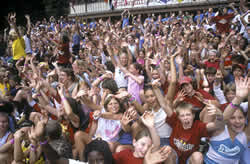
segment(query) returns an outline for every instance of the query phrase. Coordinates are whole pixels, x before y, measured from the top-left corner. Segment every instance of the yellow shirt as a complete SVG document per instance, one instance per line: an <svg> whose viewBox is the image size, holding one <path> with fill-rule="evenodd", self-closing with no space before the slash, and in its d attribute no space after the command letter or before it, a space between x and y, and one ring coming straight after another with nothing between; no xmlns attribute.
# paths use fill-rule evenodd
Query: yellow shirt
<svg viewBox="0 0 250 164"><path fill-rule="evenodd" d="M5 92L10 90L10 86L7 82L6 87L5 86L3 83L0 83L0 94L4 96L4 95L7 93Z"/></svg>
<svg viewBox="0 0 250 164"><path fill-rule="evenodd" d="M36 164L45 164L45 160L42 155L35 163ZM30 148L28 147L24 147L26 146L22 145L22 151L24 152L28 150ZM23 162L28 163L29 163L29 159L27 156ZM31 149L30 151L32 151Z"/></svg>
<svg viewBox="0 0 250 164"><path fill-rule="evenodd" d="M25 48L25 43L23 38L21 37L13 41L12 46L13 60L18 60L23 57L26 57Z"/></svg>

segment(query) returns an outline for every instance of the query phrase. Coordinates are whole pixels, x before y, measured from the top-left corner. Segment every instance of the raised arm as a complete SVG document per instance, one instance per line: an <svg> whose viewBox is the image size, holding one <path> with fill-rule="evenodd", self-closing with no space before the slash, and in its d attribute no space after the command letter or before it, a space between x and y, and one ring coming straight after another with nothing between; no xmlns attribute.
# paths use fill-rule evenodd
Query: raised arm
<svg viewBox="0 0 250 164"><path fill-rule="evenodd" d="M71 122L75 128L79 128L80 124L80 119L73 111L68 101L64 95L65 91L64 93L65 90L63 85L61 84L59 84L58 88L58 92L60 96L62 104L63 104L66 115L68 116Z"/></svg>
<svg viewBox="0 0 250 164"><path fill-rule="evenodd" d="M104 74L95 80L92 84L93 87L99 87L99 84L104 80L108 78L112 78L112 74L110 73L106 73Z"/></svg>
<svg viewBox="0 0 250 164"><path fill-rule="evenodd" d="M124 73L128 76L129 76L139 84L142 84L144 82L144 78L141 78L136 76L131 73L124 67L119 64L119 66Z"/></svg>
<svg viewBox="0 0 250 164"><path fill-rule="evenodd" d="M153 113L149 112L150 111L145 111L143 115L141 116L141 120L143 124L147 127L150 133L152 138L152 142L154 146L153 150L151 151L155 151L159 149L160 145L160 137L159 137L157 132L154 126L154 117Z"/></svg>
<svg viewBox="0 0 250 164"><path fill-rule="evenodd" d="M78 97L82 103L86 105L91 109L94 111L94 110L98 110L101 111L103 107L94 103L89 99L87 95L88 95L86 91L84 90L80 90L77 95L77 99Z"/></svg>
<svg viewBox="0 0 250 164"><path fill-rule="evenodd" d="M144 158L143 164L156 164L166 161L169 156L171 152L171 148L168 146L161 147L160 149L154 152L152 152L153 146L150 147L152 148L149 148Z"/></svg>
<svg viewBox="0 0 250 164"><path fill-rule="evenodd" d="M245 130L246 136L247 134L248 141L249 143L250 139L250 109L249 111L250 107L250 94L248 94L248 110L247 114L248 124ZM250 86L248 89L248 93L250 93Z"/></svg>
<svg viewBox="0 0 250 164"><path fill-rule="evenodd" d="M57 164L69 164L69 160L61 157L58 154L50 145L47 140L45 134L45 127L48 121L48 117L47 116L43 116L45 117L41 118L35 127L32 127L30 133L34 140L40 141L42 149L48 161L50 161L50 163Z"/></svg>
<svg viewBox="0 0 250 164"><path fill-rule="evenodd" d="M132 130L131 126L128 124L132 121L136 119L134 118L137 118L137 113L134 109L134 107L130 107L127 111L125 111L122 117L121 121L122 129L126 132L131 132Z"/></svg>
<svg viewBox="0 0 250 164"><path fill-rule="evenodd" d="M222 131L224 130L225 121L224 123L223 119L223 115L220 109L211 103L207 104L208 115L211 116L215 116L215 120L212 122L207 123L206 127L209 133L210 132L215 132L214 135L216 135Z"/></svg>
<svg viewBox="0 0 250 164"><path fill-rule="evenodd" d="M23 153L21 144L25 135L25 133L23 129L19 129L19 130L15 132L14 137L14 160L16 163L21 162L22 162L23 158L24 158L24 154Z"/></svg>
<svg viewBox="0 0 250 164"><path fill-rule="evenodd" d="M238 12L234 5L236 4L234 3L230 3L228 7L231 7L229 8L233 9L234 13L235 16L236 14L237 16Z"/></svg>
<svg viewBox="0 0 250 164"><path fill-rule="evenodd" d="M162 108L163 108L167 115L167 117L171 117L173 113L173 110L171 108L166 102L170 102L168 101L166 101L163 96L159 88L160 84L159 79L154 81L153 81L152 85L154 93L155 93L155 97L156 96L159 103Z"/></svg>
<svg viewBox="0 0 250 164"><path fill-rule="evenodd" d="M27 21L27 34L30 35L31 29L31 24L30 17L27 13L25 16L25 17Z"/></svg>
<svg viewBox="0 0 250 164"><path fill-rule="evenodd" d="M16 23L16 13L9 13L8 15L8 19L10 27L14 29L14 30L20 39L21 36L17 28Z"/></svg>
<svg viewBox="0 0 250 164"><path fill-rule="evenodd" d="M170 84L169 86L167 95L165 97L165 101L167 101L172 102L174 98L175 90L176 92L177 76L176 69L174 61L177 54L179 54L181 50L180 49L179 47L177 51L174 55L171 56L170 61L170 69L171 77Z"/></svg>
<svg viewBox="0 0 250 164"><path fill-rule="evenodd" d="M150 68L151 70L151 65L150 67L151 61L153 59L149 58L149 57L151 53L152 52L147 52L146 55L145 64L145 68L147 75L150 80L152 79L152 74Z"/></svg>
<svg viewBox="0 0 250 164"><path fill-rule="evenodd" d="M226 108L223 114L224 120L229 120L231 116L232 116L235 111L234 109L238 107L236 106L239 106L242 101L247 97L249 93L248 94L248 90L250 86L250 79L247 77L243 78L245 79L241 78L243 79L235 79L236 89L236 95L234 99L232 101Z"/></svg>
<svg viewBox="0 0 250 164"><path fill-rule="evenodd" d="M107 45L107 50L109 55L111 59L111 61L116 68L117 64L114 54L115 56L114 52L109 44L111 43L106 43ZM116 55L117 55L117 54L116 53Z"/></svg>

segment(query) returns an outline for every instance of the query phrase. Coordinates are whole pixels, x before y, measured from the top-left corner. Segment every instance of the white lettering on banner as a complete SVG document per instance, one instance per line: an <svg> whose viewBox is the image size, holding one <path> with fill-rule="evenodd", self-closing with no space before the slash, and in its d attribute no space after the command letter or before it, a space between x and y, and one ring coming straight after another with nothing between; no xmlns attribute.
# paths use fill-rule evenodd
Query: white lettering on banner
<svg viewBox="0 0 250 164"><path fill-rule="evenodd" d="M133 8L141 7L154 6L166 5L167 3L168 2L173 0L113 0L113 5L115 9Z"/></svg>

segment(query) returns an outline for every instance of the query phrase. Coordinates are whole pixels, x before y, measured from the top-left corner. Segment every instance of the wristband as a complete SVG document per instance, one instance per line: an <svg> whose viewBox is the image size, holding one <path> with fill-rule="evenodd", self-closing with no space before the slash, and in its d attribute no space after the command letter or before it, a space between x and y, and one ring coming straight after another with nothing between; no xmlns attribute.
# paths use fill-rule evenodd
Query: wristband
<svg viewBox="0 0 250 164"><path fill-rule="evenodd" d="M28 67L28 64L24 64L25 67Z"/></svg>
<svg viewBox="0 0 250 164"><path fill-rule="evenodd" d="M35 151L36 151L36 147L37 148L35 145L31 144L30 144L30 150Z"/></svg>
<svg viewBox="0 0 250 164"><path fill-rule="evenodd" d="M13 146L14 142L14 138L13 137L10 141L10 142Z"/></svg>
<svg viewBox="0 0 250 164"><path fill-rule="evenodd" d="M161 60L159 59L156 64L157 67L159 65Z"/></svg>
<svg viewBox="0 0 250 164"><path fill-rule="evenodd" d="M41 140L40 145L42 145L40 146L45 145L48 143L48 140L46 140L42 142Z"/></svg>
<svg viewBox="0 0 250 164"><path fill-rule="evenodd" d="M135 101L135 96L134 98L133 96L129 98L129 102L131 103Z"/></svg>
<svg viewBox="0 0 250 164"><path fill-rule="evenodd" d="M101 77L98 78L100 79L98 80L103 81L103 78Z"/></svg>
<svg viewBox="0 0 250 164"><path fill-rule="evenodd" d="M68 100L64 97L61 98L62 103L63 101L67 101Z"/></svg>
<svg viewBox="0 0 250 164"><path fill-rule="evenodd" d="M241 106L236 104L230 103L230 107L234 109L236 109L240 107Z"/></svg>
<svg viewBox="0 0 250 164"><path fill-rule="evenodd" d="M223 121L223 115L216 115L216 120L221 121Z"/></svg>

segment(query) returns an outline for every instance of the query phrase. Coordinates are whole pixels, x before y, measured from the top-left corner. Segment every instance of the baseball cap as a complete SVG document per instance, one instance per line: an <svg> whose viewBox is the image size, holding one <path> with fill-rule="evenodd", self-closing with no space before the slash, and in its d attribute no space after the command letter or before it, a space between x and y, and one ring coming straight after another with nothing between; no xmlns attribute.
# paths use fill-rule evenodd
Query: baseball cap
<svg viewBox="0 0 250 164"><path fill-rule="evenodd" d="M180 86L181 85L183 84L190 83L192 80L193 79L187 76L183 76L179 81Z"/></svg>

